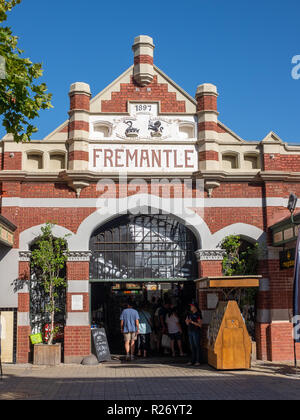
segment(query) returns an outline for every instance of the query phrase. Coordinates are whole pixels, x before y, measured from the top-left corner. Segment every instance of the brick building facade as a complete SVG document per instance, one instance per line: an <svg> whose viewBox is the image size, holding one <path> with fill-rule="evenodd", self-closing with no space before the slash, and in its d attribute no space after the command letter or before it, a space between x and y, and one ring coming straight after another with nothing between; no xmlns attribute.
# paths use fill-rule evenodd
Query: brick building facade
<svg viewBox="0 0 300 420"><path fill-rule="evenodd" d="M288 216L287 201L290 193L300 194L300 146L285 144L273 131L259 141L245 141L220 121L217 103L218 91L213 84L203 84L197 87L194 99L153 64L154 45L151 37L141 36L134 39L134 64L98 95L92 97L88 84L78 82L71 85L69 119L41 141L32 141L27 144L15 144L8 134L0 143L0 179L2 193L2 215L16 226L13 245L1 248L0 271L0 308L17 310L16 359L19 363L27 362L30 350L29 335L32 330L30 310L30 295L27 283L17 289L12 286L15 279L28 279L30 275L30 250L43 224L49 221L55 222L55 234L61 236L67 234L70 254L66 269L67 274L66 319L64 330L64 362L78 362L91 351L90 340L92 279L104 283L106 278L96 278L92 269L93 254L90 241L94 232L125 214L148 214L149 209L165 213L193 233L196 245L197 278L222 274L222 254L219 244L228 235L235 233L251 243L260 242L265 251L259 263L259 272L262 276L258 293L256 312L256 338L258 359L276 361L293 359L292 326L291 322L293 269L280 270L279 259L280 247L274 246L270 227ZM207 307L207 292L201 292L199 297L204 316L204 323L208 324L212 309ZM123 274L123 278L138 281L142 279ZM166 273L165 281L173 282L174 276ZM118 272L111 275L111 280L117 283ZM163 283L164 277L161 270L157 278ZM135 232L137 239L141 225ZM101 265L101 255L96 262Z"/></svg>

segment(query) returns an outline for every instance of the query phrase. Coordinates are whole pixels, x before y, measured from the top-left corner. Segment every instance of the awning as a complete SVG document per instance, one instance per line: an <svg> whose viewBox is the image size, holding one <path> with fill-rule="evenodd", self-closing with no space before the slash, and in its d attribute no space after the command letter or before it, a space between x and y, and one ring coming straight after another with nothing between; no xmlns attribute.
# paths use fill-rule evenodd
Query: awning
<svg viewBox="0 0 300 420"><path fill-rule="evenodd" d="M270 227L272 232L273 242L273 246L281 246L287 243L291 242L296 241L298 236L299 226L296 224L300 224L300 213L294 215L294 220L295 224L293 224L290 217L284 219Z"/></svg>

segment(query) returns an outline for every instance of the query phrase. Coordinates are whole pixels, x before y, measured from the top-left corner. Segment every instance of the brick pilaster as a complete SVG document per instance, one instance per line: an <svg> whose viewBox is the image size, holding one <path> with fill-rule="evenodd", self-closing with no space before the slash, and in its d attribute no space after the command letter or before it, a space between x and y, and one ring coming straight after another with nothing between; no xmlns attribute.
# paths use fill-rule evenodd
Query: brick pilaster
<svg viewBox="0 0 300 420"><path fill-rule="evenodd" d="M68 162L68 169L77 170L88 170L88 165L89 157L88 148L89 130L90 100L91 94L89 84L77 82L71 85L69 93L70 98L70 102L68 140L69 147Z"/></svg>
<svg viewBox="0 0 300 420"><path fill-rule="evenodd" d="M85 252L71 252L67 264L67 282L68 282L66 307L67 309L67 317L64 335L64 363L80 363L84 357L90 354L91 350L90 345L91 337L89 315L89 267L90 251Z"/></svg>
<svg viewBox="0 0 300 420"><path fill-rule="evenodd" d="M214 142L218 139L218 134L219 130L218 125L218 119L217 100L218 94L216 86L209 84L205 84L198 86L196 94L197 107L198 127L199 158L199 169L219 169L219 161L218 144Z"/></svg>
<svg viewBox="0 0 300 420"><path fill-rule="evenodd" d="M153 39L148 36L141 35L135 38L134 43L132 48L134 53L134 67L133 76L136 83L141 86L145 86L152 82L154 76L153 59L153 54L154 48Z"/></svg>
<svg viewBox="0 0 300 420"><path fill-rule="evenodd" d="M30 252L20 252L19 269L19 283L20 290L18 293L18 312L17 335L17 363L28 363L29 361L30 345L29 336L31 332L30 319L30 296L28 288L28 281L30 277Z"/></svg>

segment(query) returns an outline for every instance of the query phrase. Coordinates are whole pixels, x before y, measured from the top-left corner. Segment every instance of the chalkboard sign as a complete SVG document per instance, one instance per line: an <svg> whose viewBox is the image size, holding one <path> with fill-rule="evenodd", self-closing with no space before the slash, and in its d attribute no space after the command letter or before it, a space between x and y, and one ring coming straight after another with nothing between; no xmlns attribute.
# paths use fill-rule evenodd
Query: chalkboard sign
<svg viewBox="0 0 300 420"><path fill-rule="evenodd" d="M111 359L111 357L108 343L106 333L104 328L94 328L90 331L92 332L93 343L93 347L96 353L97 358L99 362L112 360Z"/></svg>

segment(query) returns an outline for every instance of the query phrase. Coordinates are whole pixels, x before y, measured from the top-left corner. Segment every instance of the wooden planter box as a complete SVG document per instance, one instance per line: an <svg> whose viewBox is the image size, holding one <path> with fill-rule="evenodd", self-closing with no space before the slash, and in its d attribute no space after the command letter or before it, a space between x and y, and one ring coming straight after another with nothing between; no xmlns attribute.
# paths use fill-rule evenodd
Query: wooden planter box
<svg viewBox="0 0 300 420"><path fill-rule="evenodd" d="M48 365L52 366L59 365L61 362L61 345L62 344L59 343L51 345L43 344L35 344L34 347L34 355L33 364L36 365Z"/></svg>

